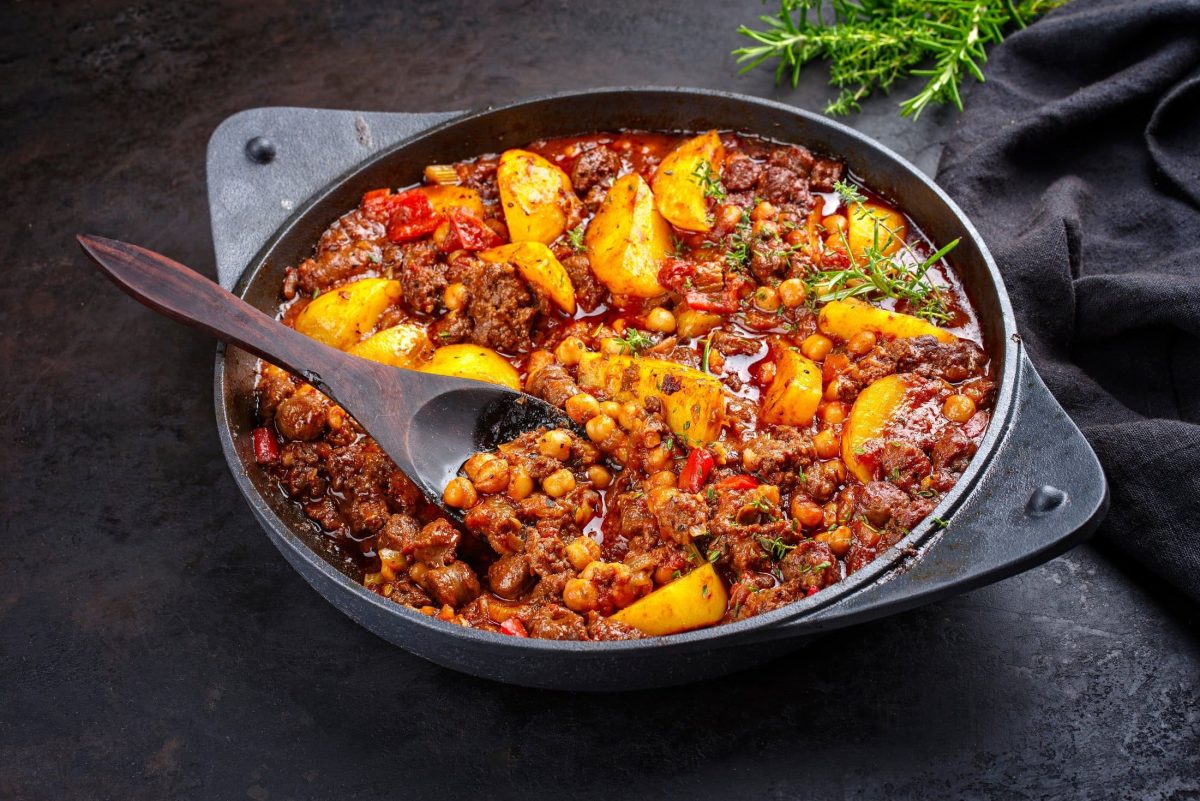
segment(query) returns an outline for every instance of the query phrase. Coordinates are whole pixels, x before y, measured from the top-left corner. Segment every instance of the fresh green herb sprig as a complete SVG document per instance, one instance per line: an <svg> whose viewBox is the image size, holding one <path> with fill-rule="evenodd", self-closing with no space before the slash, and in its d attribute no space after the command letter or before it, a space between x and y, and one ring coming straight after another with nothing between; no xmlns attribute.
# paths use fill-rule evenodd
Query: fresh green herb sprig
<svg viewBox="0 0 1200 801"><path fill-rule="evenodd" d="M574 228L567 231L569 245L574 252L579 253L586 251L586 246L584 242L585 227L582 223Z"/></svg>
<svg viewBox="0 0 1200 801"><path fill-rule="evenodd" d="M719 203L724 201L726 197L726 190L721 182L719 172L714 170L712 164L706 159L702 159L697 164L692 176L701 187L706 198L712 198Z"/></svg>
<svg viewBox="0 0 1200 801"><path fill-rule="evenodd" d="M821 57L830 61L830 83L842 91L825 109L827 114L843 115L860 110L860 102L875 91L888 92L895 82L912 74L927 78L920 92L900 103L900 114L915 118L931 104L952 103L962 111L961 84L969 76L984 82L981 66L987 60L987 46L1002 41L1007 28L1024 27L1037 17L1063 4L1068 0L828 0L780 0L778 13L759 17L766 27L760 31L744 25L737 30L754 44L732 51L744 73L772 59L777 60L775 75L777 84L788 78L795 87L803 65Z"/></svg>
<svg viewBox="0 0 1200 801"><path fill-rule="evenodd" d="M621 346L622 353L627 354L636 354L642 350L653 345L654 341L648 336L636 328L630 327L626 327L624 335L615 339Z"/></svg>

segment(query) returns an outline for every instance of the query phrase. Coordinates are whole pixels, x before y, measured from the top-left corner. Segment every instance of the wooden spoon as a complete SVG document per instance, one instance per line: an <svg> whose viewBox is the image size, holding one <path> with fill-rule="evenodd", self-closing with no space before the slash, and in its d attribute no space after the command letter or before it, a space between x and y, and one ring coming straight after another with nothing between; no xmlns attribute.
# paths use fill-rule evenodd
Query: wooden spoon
<svg viewBox="0 0 1200 801"><path fill-rule="evenodd" d="M162 255L128 243L83 234L76 237L85 251L120 288L153 310L244 349L304 379L348 411L430 501L460 520L462 511L445 507L442 496L443 488L472 453L493 448L527 431L542 427L575 429L574 424L557 408L540 399L503 386L392 367L346 354L287 327L194 271Z"/></svg>

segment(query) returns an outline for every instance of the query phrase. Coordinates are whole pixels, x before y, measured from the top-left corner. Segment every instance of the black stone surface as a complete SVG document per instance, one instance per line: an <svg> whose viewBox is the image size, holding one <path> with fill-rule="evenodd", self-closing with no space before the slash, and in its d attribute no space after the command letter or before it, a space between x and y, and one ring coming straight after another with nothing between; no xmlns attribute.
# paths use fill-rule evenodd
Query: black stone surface
<svg viewBox="0 0 1200 801"><path fill-rule="evenodd" d="M616 696L556 694L503 687L436 668L380 641L325 604L283 561L251 519L221 459L211 415L211 342L144 311L91 270L72 243L74 232L87 231L138 241L214 276L204 188L204 145L211 130L230 112L261 105L300 105L385 110L443 110L474 107L560 89L633 83L701 85L778 97L815 108L829 95L817 70L796 91L772 89L768 72L738 79L727 51L738 44L733 28L761 10L747 3L186 3L6 4L0 9L0 164L6 211L0 219L0 366L7 385L0 422L0 798L587 798L688 796L734 798L1197 798L1200 794L1200 656L1195 609L1088 545L1014 579L944 603L829 636L809 649L750 673L703 685ZM932 113L915 125L895 119L893 101L874 102L853 123L930 169L954 116Z"/></svg>

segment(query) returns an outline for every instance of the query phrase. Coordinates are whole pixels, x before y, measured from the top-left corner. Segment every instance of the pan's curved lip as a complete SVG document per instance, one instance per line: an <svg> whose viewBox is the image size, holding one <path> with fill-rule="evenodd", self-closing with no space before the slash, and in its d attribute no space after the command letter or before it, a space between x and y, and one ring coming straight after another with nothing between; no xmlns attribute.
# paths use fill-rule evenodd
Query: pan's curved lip
<svg viewBox="0 0 1200 801"><path fill-rule="evenodd" d="M912 179L924 185L946 207L978 249L995 289L1000 308L1004 361L992 420L976 454L961 478L926 519L890 550L862 569L816 595L741 621L665 636L623 641L561 641L513 637L443 622L371 592L320 557L271 509L242 466L225 402L225 346L218 346L215 369L215 406L221 445L234 478L254 513L278 547L284 547L328 580L330 586L385 615L395 615L409 624L430 629L430 633L511 648L515 659L529 651L565 654L634 653L650 649L686 651L741 644L744 637L795 621L801 624L805 615L833 604L888 579L912 560L904 552L912 548L922 550L936 544L935 516L945 519L968 497L1008 429L1013 412L1017 363L1017 336L1011 302L992 255L974 225L947 193L909 161L856 129L817 114L776 101L717 90L686 87L643 86L639 87L602 87L543 95L459 115L377 152L314 194L284 223L245 268L233 291L241 297L273 248L307 212L349 179L418 141L483 117L560 100L630 94L715 98L770 108L855 140L878 153Z"/></svg>

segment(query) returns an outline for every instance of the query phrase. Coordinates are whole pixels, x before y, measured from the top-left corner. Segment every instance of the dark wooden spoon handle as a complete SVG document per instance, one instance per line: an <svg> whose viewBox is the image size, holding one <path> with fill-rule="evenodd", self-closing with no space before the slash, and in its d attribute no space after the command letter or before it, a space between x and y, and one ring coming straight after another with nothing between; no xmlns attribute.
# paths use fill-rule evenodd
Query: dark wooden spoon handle
<svg viewBox="0 0 1200 801"><path fill-rule="evenodd" d="M234 344L303 378L327 394L332 392L324 379L332 373L352 369L353 359L280 323L189 268L162 255L125 242L88 235L78 235L77 239L85 251L120 288L145 305L175 320L205 332L228 343Z"/></svg>

